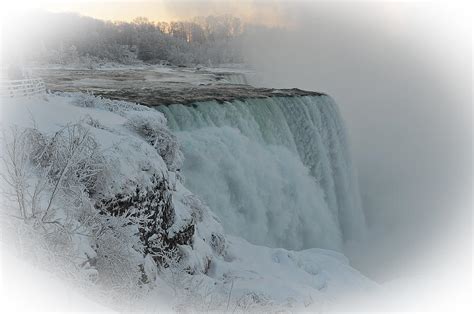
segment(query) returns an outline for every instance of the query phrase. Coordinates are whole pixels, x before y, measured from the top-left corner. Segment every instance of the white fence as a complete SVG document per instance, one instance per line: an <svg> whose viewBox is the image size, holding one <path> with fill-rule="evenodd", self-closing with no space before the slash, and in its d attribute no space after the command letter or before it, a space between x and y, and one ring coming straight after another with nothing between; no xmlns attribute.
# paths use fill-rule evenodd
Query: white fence
<svg viewBox="0 0 474 314"><path fill-rule="evenodd" d="M38 78L34 79L14 80L0 80L0 97L7 98L28 97L40 94L45 94L46 90L43 80Z"/></svg>

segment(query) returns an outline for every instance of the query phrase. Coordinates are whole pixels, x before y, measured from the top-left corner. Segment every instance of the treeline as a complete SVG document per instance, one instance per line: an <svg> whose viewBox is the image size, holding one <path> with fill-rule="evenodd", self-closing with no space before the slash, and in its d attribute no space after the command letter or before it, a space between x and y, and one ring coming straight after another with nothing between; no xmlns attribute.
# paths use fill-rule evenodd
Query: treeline
<svg viewBox="0 0 474 314"><path fill-rule="evenodd" d="M77 63L85 60L108 61L123 63L130 63L139 60L149 63L170 63L175 65L237 63L242 62L241 43L246 27L238 18L227 15L219 16L198 17L190 21L164 22L153 22L140 16L131 22L117 22L105 21L70 13L42 13L37 15L22 30L24 43L21 48L22 58L41 62L65 64ZM16 42L21 38L11 38Z"/></svg>

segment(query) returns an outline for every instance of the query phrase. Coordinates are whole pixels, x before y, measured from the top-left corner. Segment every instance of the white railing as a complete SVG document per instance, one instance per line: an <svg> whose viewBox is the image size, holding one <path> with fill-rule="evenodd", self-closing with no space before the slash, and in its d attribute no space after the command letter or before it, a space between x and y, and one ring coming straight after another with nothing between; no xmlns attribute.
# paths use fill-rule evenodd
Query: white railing
<svg viewBox="0 0 474 314"><path fill-rule="evenodd" d="M37 78L33 79L14 80L0 80L0 97L7 98L28 97L40 94L45 94L46 90L43 80Z"/></svg>

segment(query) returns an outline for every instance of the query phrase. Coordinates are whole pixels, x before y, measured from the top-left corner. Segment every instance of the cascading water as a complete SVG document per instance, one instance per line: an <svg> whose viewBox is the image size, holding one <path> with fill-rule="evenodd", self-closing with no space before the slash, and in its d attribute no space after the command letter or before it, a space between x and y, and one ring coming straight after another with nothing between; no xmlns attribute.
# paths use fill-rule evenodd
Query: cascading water
<svg viewBox="0 0 474 314"><path fill-rule="evenodd" d="M246 76L243 74L235 73L231 73L233 74L223 74L222 76L228 83L233 84L242 84L247 85L248 83Z"/></svg>
<svg viewBox="0 0 474 314"><path fill-rule="evenodd" d="M363 238L365 230L365 220L360 204L358 189L352 168L345 131L336 105L330 97L324 96L276 97L227 102L222 104L213 101L198 103L191 106L179 105L161 106L156 108L166 115L169 127L174 130L181 144L185 159L182 171L188 188L203 198L220 219L228 233L241 236L253 243L295 249L317 247L341 250L344 241Z"/></svg>

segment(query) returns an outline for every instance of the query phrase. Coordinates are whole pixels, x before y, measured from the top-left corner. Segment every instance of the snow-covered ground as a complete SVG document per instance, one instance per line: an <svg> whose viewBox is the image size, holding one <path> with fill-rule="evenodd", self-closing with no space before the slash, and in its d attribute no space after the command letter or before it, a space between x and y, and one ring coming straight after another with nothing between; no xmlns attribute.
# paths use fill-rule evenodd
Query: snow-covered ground
<svg viewBox="0 0 474 314"><path fill-rule="evenodd" d="M20 130L32 127L46 136L51 136L68 125L79 125L84 128L97 144L101 159L105 164L104 178L105 186L101 187L101 195L115 195L132 191L134 187L150 185L152 174L160 174L161 178L171 184L173 223L167 230L167 236L171 239L189 225L193 225L194 233L190 242L179 246L184 257L184 265L162 269L137 252L126 254L129 259L137 259L139 265L144 265L149 282L136 298L124 298L121 303L111 304L108 293L87 296L118 310L124 310L123 305L134 309L153 310L163 305L174 310L186 309L231 311L260 310L315 310L330 309L344 302L345 297L368 294L378 289L377 285L352 268L342 254L327 250L311 249L298 252L253 245L240 238L226 235L220 223L208 207L187 189L177 170L180 166L183 153L172 149L174 140L166 125L166 120L161 113L149 108L121 101L110 101L79 93L48 95L43 98L1 99L1 127L4 133L3 142L8 145L9 131L15 125ZM85 226L81 232L71 233L73 258L67 259L78 272L97 273L90 284L100 290L101 284L100 251L97 247L97 239L91 239L92 231ZM73 208L66 193L55 204L54 218L61 222L74 214L70 212ZM2 202L2 223L17 226L16 219L5 214L15 214L18 209L16 203L4 198ZM159 129L159 141L151 142L142 131L141 127ZM5 245L18 259L27 259L30 255L21 252L21 248ZM3 281L4 289L8 289L13 283ZM78 224L82 221L73 216L73 223ZM91 264L90 259L95 253L96 262ZM98 198L89 196L88 200L92 203ZM11 235L4 236L2 241L7 242ZM48 270L47 265L43 264L38 266ZM67 278L74 285L74 279ZM39 235L41 230L34 229Z"/></svg>

